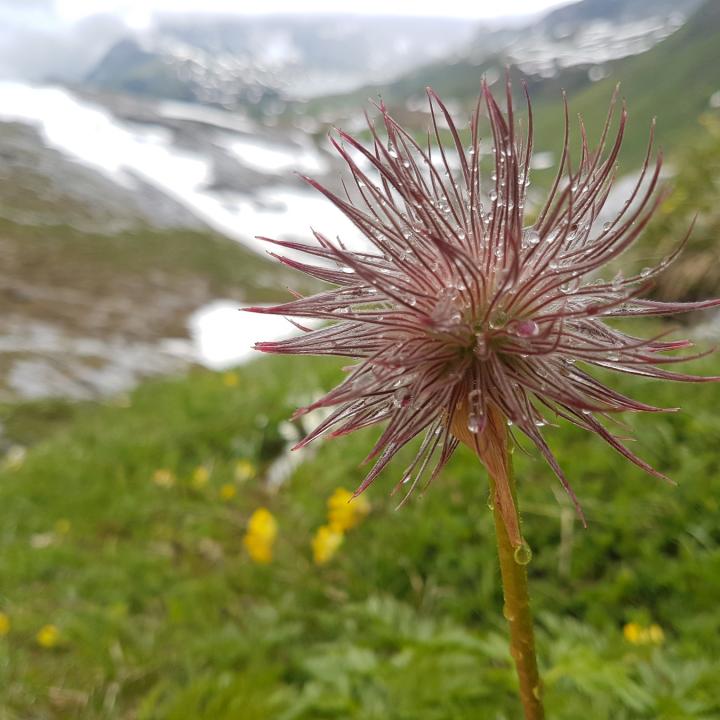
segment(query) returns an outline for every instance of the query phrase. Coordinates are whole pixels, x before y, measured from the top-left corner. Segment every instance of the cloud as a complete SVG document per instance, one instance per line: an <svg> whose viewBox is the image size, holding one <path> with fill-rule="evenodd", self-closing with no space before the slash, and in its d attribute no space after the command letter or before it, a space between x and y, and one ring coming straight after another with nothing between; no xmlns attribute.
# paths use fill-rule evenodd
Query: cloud
<svg viewBox="0 0 720 720"><path fill-rule="evenodd" d="M126 34L127 30L121 19L112 15L99 15L88 17L70 26L55 17L49 4L43 0L30 0L30 4L37 6L32 13L25 5L18 13L17 5L5 0L0 0L0 77L20 80L39 81L54 79L65 81L79 80L94 65L113 43Z"/></svg>

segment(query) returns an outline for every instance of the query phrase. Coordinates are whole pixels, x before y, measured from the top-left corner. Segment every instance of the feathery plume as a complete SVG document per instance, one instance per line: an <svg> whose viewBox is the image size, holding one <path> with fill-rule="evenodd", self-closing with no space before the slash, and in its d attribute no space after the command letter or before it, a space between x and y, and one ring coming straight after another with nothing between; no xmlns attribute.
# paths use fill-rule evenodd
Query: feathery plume
<svg viewBox="0 0 720 720"><path fill-rule="evenodd" d="M581 512L577 499L542 433L550 418L561 418L595 434L652 476L665 477L633 453L607 425L613 413L662 411L610 388L588 372L594 368L666 380L705 382L719 379L669 371L667 365L701 356L666 354L692 345L689 341L634 337L606 323L607 319L667 315L718 306L720 300L673 304L640 298L656 277L677 255L687 239L657 267L610 281L597 279L597 272L630 247L640 234L664 196L658 189L662 155L653 160L652 128L647 154L635 185L617 216L600 226L598 219L610 193L627 119L625 107L620 108L616 133L610 133L618 105L615 91L597 149L591 151L582 123L579 166L570 165L568 108L566 100L563 146L555 181L531 225L523 223L532 152L532 112L527 94L527 133L517 133L509 80L504 113L485 82L470 122L470 148L466 148L445 104L428 88L433 132L424 148L379 105L385 136L368 120L372 141L370 148L340 129L330 140L350 171L351 187L339 196L310 178L304 178L341 210L369 242L366 251L354 251L316 231L314 244L264 239L310 258L305 262L271 252L279 261L333 286L325 291L272 307L254 307L251 311L328 321L327 325L288 340L256 343L257 350L275 353L343 356L357 360L339 385L298 414L318 408L335 408L298 446L324 435L338 436L382 422L385 427L367 459L376 461L356 493L368 487L403 446L422 433L419 449L397 486L411 489L436 477L461 441L473 447L492 471L492 436L504 422L533 441ZM483 178L479 129L484 111L490 121L492 176ZM513 544L522 542L513 511L503 512ZM440 136L443 120L452 139L447 147Z"/></svg>

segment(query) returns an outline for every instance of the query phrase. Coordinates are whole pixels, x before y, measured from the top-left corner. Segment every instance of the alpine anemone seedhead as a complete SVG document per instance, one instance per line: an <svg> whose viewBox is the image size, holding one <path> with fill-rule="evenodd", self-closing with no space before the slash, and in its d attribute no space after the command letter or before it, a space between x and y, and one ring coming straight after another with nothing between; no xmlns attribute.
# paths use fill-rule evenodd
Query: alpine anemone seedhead
<svg viewBox="0 0 720 720"><path fill-rule="evenodd" d="M615 91L597 149L591 152L583 125L578 167L570 163L567 101L563 147L556 176L547 199L529 226L523 222L532 154L532 111L527 99L527 132L519 136L516 125L508 80L504 114L486 83L470 121L470 147L466 146L444 103L428 88L433 130L425 149L379 105L384 135L369 121L371 148L339 129L331 142L349 169L352 182L342 196L306 179L350 219L367 241L367 249L355 252L315 231L315 244L265 239L311 259L307 262L275 255L282 262L332 286L329 290L272 307L256 307L251 311L330 322L289 340L257 343L257 349L274 353L341 356L356 359L343 382L298 414L318 408L334 409L299 445L323 435L337 436L383 422L385 427L367 459L376 462L356 492L366 489L402 447L422 433L419 450L397 486L412 490L422 479L433 480L461 441L478 446L501 418L538 447L577 506L577 501L543 436L543 426L558 416L597 435L646 472L664 477L629 450L607 426L610 413L662 411L612 390L587 371L592 367L665 380L700 382L720 379L683 374L666 369L667 365L698 357L665 353L691 346L691 342L634 337L606 324L606 318L668 315L720 305L720 300L689 303L666 303L639 298L682 247L654 268L609 281L597 279L597 272L634 243L662 199L657 190L662 157L652 162L652 130L647 154L636 183L620 212L608 222L598 221L611 188L626 123L625 107L620 108L616 133L609 132L618 108ZM491 176L481 176L481 150L495 162ZM480 144L479 127L487 114L491 141ZM448 146L441 139L440 123L444 122L452 139Z"/></svg>

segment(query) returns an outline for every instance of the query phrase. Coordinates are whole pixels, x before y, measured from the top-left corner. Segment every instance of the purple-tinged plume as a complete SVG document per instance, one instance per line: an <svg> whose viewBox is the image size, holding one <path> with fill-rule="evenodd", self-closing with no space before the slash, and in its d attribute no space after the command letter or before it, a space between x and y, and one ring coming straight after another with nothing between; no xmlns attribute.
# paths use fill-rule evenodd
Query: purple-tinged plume
<svg viewBox="0 0 720 720"><path fill-rule="evenodd" d="M569 160L567 103L562 154L554 184L531 226L523 223L532 152L532 112L528 101L528 133L517 136L509 83L506 88L507 110L504 114L485 83L470 123L470 148L466 148L447 109L430 88L428 92L435 142L423 148L380 107L385 138L370 122L371 148L341 130L331 142L349 168L353 188L338 196L308 177L307 181L337 206L369 241L367 251L353 251L315 231L315 244L269 240L277 245L307 254L308 262L275 255L282 262L331 285L329 290L270 308L251 308L256 312L329 321L328 325L289 340L257 343L257 350L275 353L342 356L356 359L343 382L298 414L317 408L335 408L299 445L325 434L336 436L383 422L385 427L367 459L376 463L356 492L363 491L407 442L422 434L419 450L398 484L412 490L423 477L434 478L460 442L474 437L476 446L500 418L528 437L539 449L577 505L577 501L542 434L548 419L559 417L596 434L647 473L663 476L629 450L607 425L610 413L662 411L612 390L587 371L591 367L667 380L698 382L720 379L682 374L666 369L667 365L696 357L665 353L691 346L690 341L636 338L606 324L606 318L668 315L720 305L720 300L690 303L666 303L640 298L683 245L656 268L608 281L595 279L598 270L614 260L636 240L660 202L658 183L662 157L651 163L652 137L638 180L618 215L600 226L598 219L609 194L626 123L624 106L613 138L610 132L616 104L614 97L596 150L590 151L583 126L579 165L575 170ZM482 179L479 125L485 112L489 120L494 164L491 177ZM443 144L439 127L443 118L452 141Z"/></svg>

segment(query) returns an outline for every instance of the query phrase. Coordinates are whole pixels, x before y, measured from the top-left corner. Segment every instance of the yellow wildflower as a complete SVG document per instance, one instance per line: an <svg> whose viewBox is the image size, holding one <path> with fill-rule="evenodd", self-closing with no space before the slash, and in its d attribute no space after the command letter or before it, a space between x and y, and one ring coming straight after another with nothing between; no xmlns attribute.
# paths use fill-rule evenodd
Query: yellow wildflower
<svg viewBox="0 0 720 720"><path fill-rule="evenodd" d="M155 471L153 475L153 482L159 487L166 488L170 488L174 486L176 481L175 476L172 471L162 468Z"/></svg>
<svg viewBox="0 0 720 720"><path fill-rule="evenodd" d="M237 487L232 483L224 483L219 490L219 494L221 498L226 501L230 501L236 496L237 492Z"/></svg>
<svg viewBox="0 0 720 720"><path fill-rule="evenodd" d="M654 644L659 645L663 643L665 638L663 629L657 624L652 624L648 629L648 634L650 642Z"/></svg>
<svg viewBox="0 0 720 720"><path fill-rule="evenodd" d="M266 508L262 507L254 511L249 520L243 543L252 560L260 564L268 564L272 559L272 550L278 531L277 522L272 514Z"/></svg>
<svg viewBox="0 0 720 720"><path fill-rule="evenodd" d="M629 643L637 645L643 645L652 644L659 645L664 642L664 632L659 625L653 624L648 627L644 627L636 623L629 623L624 626L623 633L625 638Z"/></svg>
<svg viewBox="0 0 720 720"><path fill-rule="evenodd" d="M637 645L643 642L644 629L638 624L633 622L625 625L623 629L623 634L627 642Z"/></svg>
<svg viewBox="0 0 720 720"><path fill-rule="evenodd" d="M0 611L0 637L6 636L10 632L11 626L11 622L9 616L5 613Z"/></svg>
<svg viewBox="0 0 720 720"><path fill-rule="evenodd" d="M38 645L44 648L49 649L56 647L60 640L60 632L56 625L49 624L42 627L37 633L35 638Z"/></svg>
<svg viewBox="0 0 720 720"><path fill-rule="evenodd" d="M337 551L343 542L344 536L343 532L332 525L327 525L319 527L313 538L312 542L313 558L316 565L323 565L330 561Z"/></svg>
<svg viewBox="0 0 720 720"><path fill-rule="evenodd" d="M337 531L341 533L354 527L369 513L370 505L367 499L363 495L353 498L353 493L343 488L337 488L330 497L327 502L328 512L328 524Z"/></svg>
<svg viewBox="0 0 720 720"><path fill-rule="evenodd" d="M230 371L223 374L223 382L225 386L230 387L237 387L239 379L237 373Z"/></svg>
<svg viewBox="0 0 720 720"><path fill-rule="evenodd" d="M192 488L199 490L205 487L209 481L210 473L207 467L201 465L201 466L196 467L192 474L191 481Z"/></svg>
<svg viewBox="0 0 720 720"><path fill-rule="evenodd" d="M243 482L252 479L256 474L256 469L252 462L246 459L240 459L235 466L235 479L239 482Z"/></svg>

